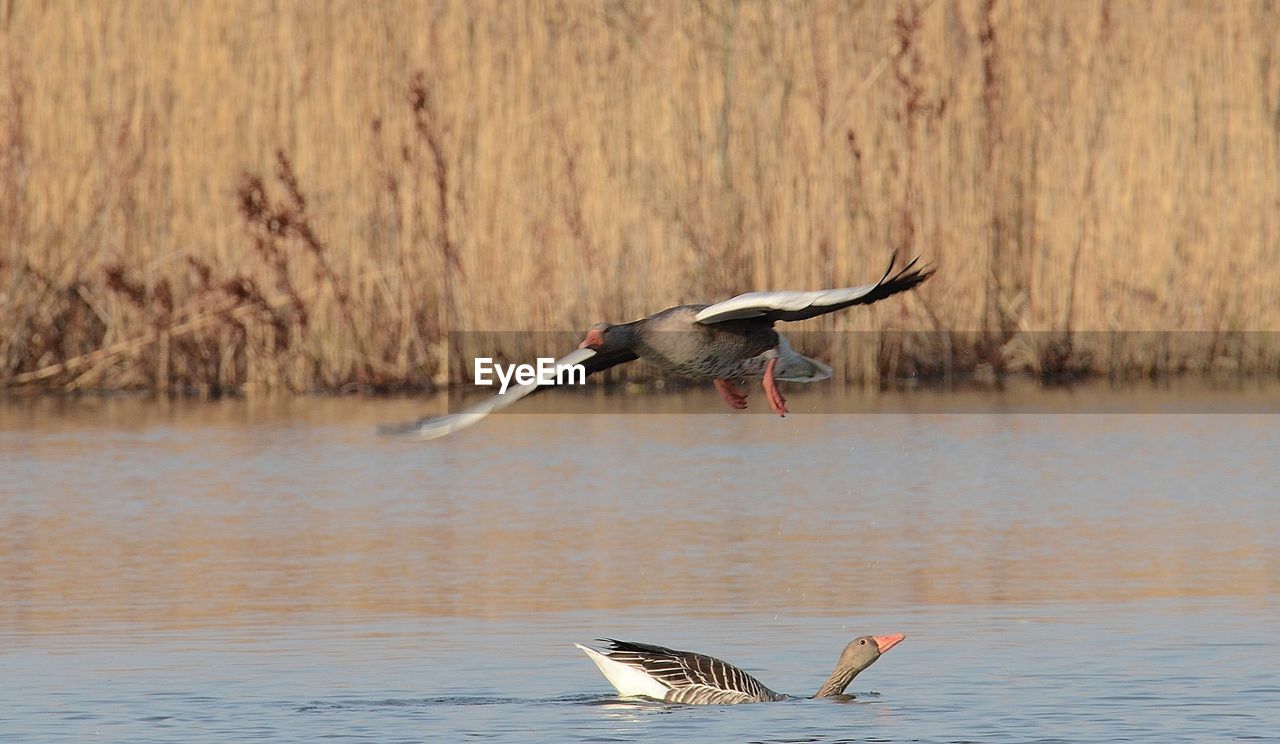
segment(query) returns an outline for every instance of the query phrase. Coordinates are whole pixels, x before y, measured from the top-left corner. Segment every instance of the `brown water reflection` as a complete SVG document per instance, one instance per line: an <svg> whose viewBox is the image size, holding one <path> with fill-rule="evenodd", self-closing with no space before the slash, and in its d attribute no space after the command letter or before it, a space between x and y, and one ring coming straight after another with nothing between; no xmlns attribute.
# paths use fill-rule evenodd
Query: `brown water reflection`
<svg viewBox="0 0 1280 744"><path fill-rule="evenodd" d="M1059 600L1068 602L1174 596L1264 596L1280 592L1279 419L1276 415L1000 413L754 416L659 413L500 415L455 438L416 446L375 438L373 423L415 415L423 405L414 401L344 399L160 403L112 400L11 402L0 407L0 626L18 632L58 631L121 622L169 627L305 616L513 616L541 610L668 608L675 614L754 612L847 614L860 608ZM585 410L714 410L711 395L582 398ZM820 394L794 397L798 411L825 406Z"/></svg>

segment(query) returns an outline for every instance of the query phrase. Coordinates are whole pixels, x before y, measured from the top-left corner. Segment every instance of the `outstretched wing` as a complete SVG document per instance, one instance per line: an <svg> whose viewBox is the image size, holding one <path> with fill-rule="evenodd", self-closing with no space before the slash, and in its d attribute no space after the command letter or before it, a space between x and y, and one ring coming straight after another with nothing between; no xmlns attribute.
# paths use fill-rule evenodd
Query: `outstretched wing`
<svg viewBox="0 0 1280 744"><path fill-rule="evenodd" d="M771 321L797 321L836 311L854 305L869 304L914 287L927 279L935 270L929 266L915 268L918 257L909 262L902 270L893 274L896 256L880 281L873 285L813 291L765 291L748 293L708 306L697 313L696 321L707 325L736 319L761 318Z"/></svg>
<svg viewBox="0 0 1280 744"><path fill-rule="evenodd" d="M610 645L603 653L608 659L640 670L671 689L665 698L670 701L694 704L750 702L776 700L782 697L741 669L714 657L647 644L607 639L599 640Z"/></svg>
<svg viewBox="0 0 1280 744"><path fill-rule="evenodd" d="M528 384L509 387L505 393L492 396L458 413L425 417L411 422L381 425L378 429L379 433L413 441L423 441L439 438L474 425L491 413L505 408L545 387L536 382ZM582 348L569 353L555 362L555 369L581 364L588 375L637 359L636 355L626 350L601 353L591 349Z"/></svg>

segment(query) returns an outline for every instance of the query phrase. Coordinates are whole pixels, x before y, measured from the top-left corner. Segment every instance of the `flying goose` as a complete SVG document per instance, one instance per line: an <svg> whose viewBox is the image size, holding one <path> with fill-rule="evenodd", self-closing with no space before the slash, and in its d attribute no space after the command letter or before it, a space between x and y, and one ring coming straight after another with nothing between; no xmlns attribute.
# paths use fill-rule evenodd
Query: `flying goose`
<svg viewBox="0 0 1280 744"><path fill-rule="evenodd" d="M687 704L729 704L780 701L791 697L771 690L746 672L719 659L696 653L647 644L599 638L608 648L599 650L580 644L574 644L586 653L621 696L642 696L669 702ZM880 656L905 638L904 633L884 636L863 636L855 639L845 647L833 672L812 698L840 697L854 677L875 662Z"/></svg>
<svg viewBox="0 0 1280 744"><path fill-rule="evenodd" d="M812 291L769 291L748 293L711 305L679 305L630 323L592 325L577 349L555 361L555 369L581 364L588 375L641 358L669 375L712 382L730 407L746 409L746 395L734 382L746 379L761 379L770 407L781 416L787 413L786 402L775 382L815 382L831 377L832 367L800 354L773 327L776 322L804 320L855 305L869 304L915 287L934 273L931 266L916 268L918 257L894 274L894 259L878 283L864 286ZM496 395L458 413L381 426L380 432L415 440L435 439L470 426L491 413L506 407L538 390L545 383L537 382L509 387L505 394Z"/></svg>

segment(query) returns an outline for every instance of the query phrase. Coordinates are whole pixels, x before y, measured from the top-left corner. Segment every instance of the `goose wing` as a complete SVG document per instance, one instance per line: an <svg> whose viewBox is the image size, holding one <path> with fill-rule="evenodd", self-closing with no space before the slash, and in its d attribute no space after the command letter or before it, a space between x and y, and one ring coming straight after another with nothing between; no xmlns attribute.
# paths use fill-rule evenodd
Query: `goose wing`
<svg viewBox="0 0 1280 744"><path fill-rule="evenodd" d="M744 671L724 661L706 655L648 644L607 639L599 639L609 647L601 652L608 659L641 671L670 689L666 696L669 701L693 704L754 702L775 700L783 698Z"/></svg>
<svg viewBox="0 0 1280 744"><path fill-rule="evenodd" d="M927 279L935 270L929 266L917 268L918 256L894 274L895 256L881 280L874 284L856 287L810 291L767 291L747 293L706 307L698 312L694 319L699 323L712 324L731 320L757 318L769 321L797 321L836 311L854 305L869 304L914 287Z"/></svg>
<svg viewBox="0 0 1280 744"><path fill-rule="evenodd" d="M413 441L423 441L439 438L474 425L491 413L505 408L547 386L534 381L530 384L510 386L504 394L496 394L460 412L444 415L424 417L411 422L380 425L377 431L381 434ZM625 350L602 353L581 347L555 361L555 369L581 364L589 375L638 358L634 353Z"/></svg>

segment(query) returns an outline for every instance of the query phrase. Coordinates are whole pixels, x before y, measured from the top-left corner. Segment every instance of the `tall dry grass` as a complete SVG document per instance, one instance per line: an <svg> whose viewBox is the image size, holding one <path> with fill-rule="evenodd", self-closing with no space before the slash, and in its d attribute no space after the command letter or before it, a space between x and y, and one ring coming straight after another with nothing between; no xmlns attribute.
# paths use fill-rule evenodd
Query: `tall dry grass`
<svg viewBox="0 0 1280 744"><path fill-rule="evenodd" d="M1280 331L1280 7L1268 2L1031 2L1004 0L863 3L669 2L64 2L0 3L0 387L313 390L444 383L449 330L568 330L755 288L833 286L872 279L892 250L927 256L940 270L919 292L872 308L809 322L806 329L911 331L825 350L850 381L987 364L995 371L1159 373L1224 367L1275 375L1277 350L1247 331ZM1201 331L1189 352L1171 357L1168 343L1118 352L1103 331Z"/></svg>

